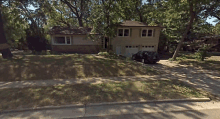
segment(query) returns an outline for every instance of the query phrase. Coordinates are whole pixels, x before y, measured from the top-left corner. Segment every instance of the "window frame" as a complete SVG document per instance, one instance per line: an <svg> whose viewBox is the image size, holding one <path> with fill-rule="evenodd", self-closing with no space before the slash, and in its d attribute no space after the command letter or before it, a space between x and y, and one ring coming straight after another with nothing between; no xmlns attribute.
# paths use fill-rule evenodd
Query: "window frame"
<svg viewBox="0 0 220 119"><path fill-rule="evenodd" d="M71 37L72 36L53 36L53 45L71 45L72 44ZM65 39L65 44L63 44L55 43L55 38L58 37L64 37ZM70 44L67 44L67 37L71 38L70 39Z"/></svg>
<svg viewBox="0 0 220 119"><path fill-rule="evenodd" d="M130 28L119 28L117 30L117 37L130 37L130 32ZM119 36L119 29L122 29L123 31L123 35L121 36ZM128 33L128 36L124 36L125 30L126 29L129 31Z"/></svg>
<svg viewBox="0 0 220 119"><path fill-rule="evenodd" d="M148 31L147 29L142 29L141 32L141 37L147 37ZM143 36L143 31L146 30L146 36Z"/></svg>
<svg viewBox="0 0 220 119"><path fill-rule="evenodd" d="M143 28L142 30L141 28L141 37L144 38L152 38L154 35L154 29L147 29ZM152 30L152 35L150 36L148 36L148 31L151 30ZM143 30L146 30L146 36L142 36Z"/></svg>

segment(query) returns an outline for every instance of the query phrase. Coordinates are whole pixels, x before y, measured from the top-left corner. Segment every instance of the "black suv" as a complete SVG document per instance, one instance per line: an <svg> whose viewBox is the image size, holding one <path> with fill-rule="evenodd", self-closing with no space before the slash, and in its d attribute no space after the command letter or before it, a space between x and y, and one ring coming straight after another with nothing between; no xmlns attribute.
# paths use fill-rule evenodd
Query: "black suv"
<svg viewBox="0 0 220 119"><path fill-rule="evenodd" d="M159 56L156 52L148 51L139 51L139 52L133 55L132 54L132 59L138 61L140 61L144 63L150 63L154 64L160 60Z"/></svg>

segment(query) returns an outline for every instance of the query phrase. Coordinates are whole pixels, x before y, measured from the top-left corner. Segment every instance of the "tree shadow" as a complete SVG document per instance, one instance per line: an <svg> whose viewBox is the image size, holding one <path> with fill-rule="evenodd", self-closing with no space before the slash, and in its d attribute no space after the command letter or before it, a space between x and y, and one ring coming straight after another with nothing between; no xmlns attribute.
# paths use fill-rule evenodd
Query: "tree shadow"
<svg viewBox="0 0 220 119"><path fill-rule="evenodd" d="M70 85L45 87L27 88L17 89L8 89L0 90L0 93L4 95L1 100L2 103L1 108L13 109L14 108L33 108L37 106L42 106L55 105L53 106L61 105L65 105L81 103L84 104L104 102L111 102L132 101L136 101L144 99L147 100L157 100L162 98L157 96L161 94L156 91L162 91L160 89L167 90L165 86L175 84L175 81L170 81L174 83L166 82L157 85L143 84L148 86L144 91L138 91L137 87L141 86L128 81L127 84L123 83L118 83L113 86L109 86L109 83L105 83L97 85L83 84ZM169 103L148 103L132 104L110 105L101 105L100 107L92 106L87 106L87 110L90 108L90 111L85 111L88 114L92 114L91 110L95 111L92 113L102 113L102 110L106 107L109 112L114 110L121 111L122 114L126 112L134 112L134 114L140 116L144 113L149 112L145 109L149 109L152 111L158 111L161 113L158 115L150 115L153 117L157 118L161 117L174 118L173 116L174 112L170 112L174 108L180 108L183 110L192 110L191 105L195 105L195 103L188 103L188 106L183 103L178 102L170 105ZM188 116L186 117L197 118L201 118L206 115L195 110L190 112L191 113L186 112L182 113ZM15 117L27 118L31 116L37 111L28 111L28 113L9 113ZM167 98L185 98L187 97L178 93L167 93ZM46 117L48 114L45 113L45 111L41 111L38 115ZM153 94L147 91L150 89L156 90ZM7 113L0 116L2 118L7 117ZM166 98L166 95L164 95L162 99ZM53 117L53 115L48 115L50 116ZM62 109L67 109L66 107ZM55 108L51 110L56 110ZM177 109L173 111L178 111Z"/></svg>
<svg viewBox="0 0 220 119"><path fill-rule="evenodd" d="M193 65L195 67L200 67L204 69L213 70L215 70L220 71L220 61L216 61L212 60L214 61L206 60L208 61L182 61L178 64L185 65Z"/></svg>
<svg viewBox="0 0 220 119"><path fill-rule="evenodd" d="M1 60L0 76L0 81L16 81L39 80L62 79L75 79L79 78L100 77L125 76L146 75L154 75L155 72L139 64L133 64L135 63L124 61L126 60L105 59L94 57L93 55L89 55L77 54L71 55L67 55L29 55L17 56L17 58L12 60Z"/></svg>
<svg viewBox="0 0 220 119"><path fill-rule="evenodd" d="M170 63L175 65L170 65L165 63L167 62L159 63L156 65L147 65L146 63L146 66L150 67L158 71L160 71L161 75L156 75L155 78L162 79L170 79L179 80L184 82L187 84L197 88L198 89L202 89L208 92L209 92L211 97L215 98L215 99L220 97L220 90L219 92L220 86L220 75L219 71L220 65L220 61L206 61L202 62L194 61L183 61L178 64L172 63Z"/></svg>

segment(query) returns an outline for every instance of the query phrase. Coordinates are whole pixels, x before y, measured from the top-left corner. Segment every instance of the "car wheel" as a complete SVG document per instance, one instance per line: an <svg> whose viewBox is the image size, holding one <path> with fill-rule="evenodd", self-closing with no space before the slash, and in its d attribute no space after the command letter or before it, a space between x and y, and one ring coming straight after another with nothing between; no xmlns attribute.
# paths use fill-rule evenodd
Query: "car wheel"
<svg viewBox="0 0 220 119"><path fill-rule="evenodd" d="M152 64L156 64L156 61L153 61Z"/></svg>

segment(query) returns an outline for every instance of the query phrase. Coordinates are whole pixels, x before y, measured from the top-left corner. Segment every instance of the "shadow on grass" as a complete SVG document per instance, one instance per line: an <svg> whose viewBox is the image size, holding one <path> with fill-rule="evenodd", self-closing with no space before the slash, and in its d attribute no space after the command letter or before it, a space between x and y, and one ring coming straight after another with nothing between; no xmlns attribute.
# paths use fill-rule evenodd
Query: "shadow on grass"
<svg viewBox="0 0 220 119"><path fill-rule="evenodd" d="M215 70L220 71L220 61L214 61L210 60L202 61L194 61L186 60L188 61L183 61L179 62L179 64L184 65L191 65L195 67L200 67L204 69L211 70Z"/></svg>
<svg viewBox="0 0 220 119"><path fill-rule="evenodd" d="M203 95L198 92L194 89L190 87L175 81L150 81L152 82L137 81L133 82L130 81L126 82L113 83L91 84L86 84L64 85L57 86L39 87L32 88L12 89L4 89L0 90L0 97L1 95L0 103L1 101L0 108L2 110L8 109L25 108L32 108L41 106L60 105L72 104L81 103L85 104L89 103L112 102L130 101L147 100L171 99L178 99L194 97L203 97Z"/></svg>
<svg viewBox="0 0 220 119"><path fill-rule="evenodd" d="M165 62L159 63L156 65L146 65L158 71L160 71L161 75L155 76L156 79L171 79L183 81L183 82L192 86L198 89L201 89L209 93L210 96L209 97L214 100L220 100L220 75L219 71L220 65L220 61L214 61L208 60L200 62L195 60L187 60L179 61L179 63L173 62L173 63L166 60ZM167 64L165 63L170 62Z"/></svg>
<svg viewBox="0 0 220 119"><path fill-rule="evenodd" d="M34 88L12 89L8 89L0 90L1 102L0 106L0 110L22 108L32 108L41 106L60 105L64 105L81 103L85 104L90 103L109 102L134 101L143 100L141 99L149 100L168 99L187 98L191 96L196 97L198 96L198 92L195 90L174 80L168 81L136 82L128 82L96 84L95 85L87 84L81 84L60 86L42 87ZM137 112L135 118L142 113L144 113L149 106L151 110L158 111L160 111L160 114L152 116L156 118L161 117L173 118L172 113L174 114L174 112L167 113L166 109L167 110L178 107L183 109L192 110L190 113L185 112L181 112L187 116L187 117L198 118L205 116L205 114L199 112L194 110L189 106L183 103L174 103L171 105L167 104L158 106L154 103L147 103L143 105L139 104L128 104L128 106L121 107L116 105L110 105L108 111L119 110L128 111L133 112ZM30 112L13 113L13 117L19 116L23 118L27 117L31 117L35 111L28 111ZM46 117L45 111L38 111L38 116L42 116ZM7 117L7 113L6 115L0 115L1 118ZM61 110L64 111L68 109L66 108ZM189 105L195 105L193 102ZM54 115L48 115L53 118ZM113 118L117 116L111 116ZM165 110L161 112L160 110ZM77 110L80 112L81 110Z"/></svg>
<svg viewBox="0 0 220 119"><path fill-rule="evenodd" d="M0 81L8 81L31 80L35 80L58 79L70 79L76 78L99 77L122 76L148 75L152 75L156 73L149 68L143 67L139 64L139 65L135 64L132 62L128 62L124 60L117 60L97 58L91 55L68 54L66 55L40 55L24 56L26 55L21 56L17 55L17 58L12 60L5 60L0 58L1 67L0 68Z"/></svg>

